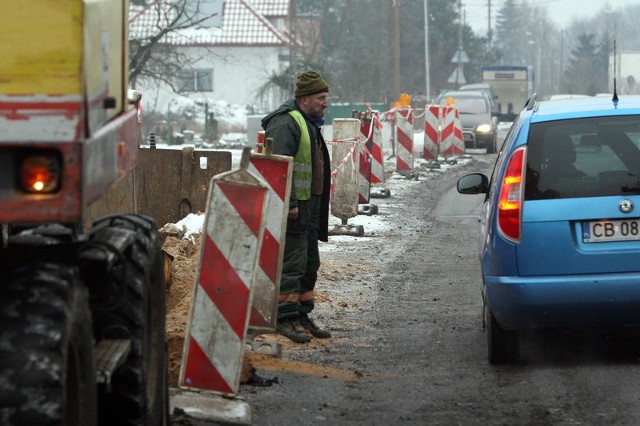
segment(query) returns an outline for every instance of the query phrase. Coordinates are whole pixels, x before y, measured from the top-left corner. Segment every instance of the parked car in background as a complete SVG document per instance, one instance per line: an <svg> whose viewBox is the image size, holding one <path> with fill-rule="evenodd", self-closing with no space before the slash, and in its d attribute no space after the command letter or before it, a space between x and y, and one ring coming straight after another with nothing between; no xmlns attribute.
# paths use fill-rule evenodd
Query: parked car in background
<svg viewBox="0 0 640 426"><path fill-rule="evenodd" d="M497 119L492 111L489 98L483 93L479 91L448 91L439 95L435 103L442 106L449 102L458 107L465 145L468 148L486 148L487 152L492 153L497 151Z"/></svg>
<svg viewBox="0 0 640 426"><path fill-rule="evenodd" d="M479 252L482 271L482 294L489 362L499 364L517 360L519 353L519 338L523 330L574 327L640 327L640 96L622 97L617 101L602 96L538 102L530 100L511 127L495 165L491 179L480 173L467 174L458 181L457 188L461 194L486 194L480 223Z"/></svg>

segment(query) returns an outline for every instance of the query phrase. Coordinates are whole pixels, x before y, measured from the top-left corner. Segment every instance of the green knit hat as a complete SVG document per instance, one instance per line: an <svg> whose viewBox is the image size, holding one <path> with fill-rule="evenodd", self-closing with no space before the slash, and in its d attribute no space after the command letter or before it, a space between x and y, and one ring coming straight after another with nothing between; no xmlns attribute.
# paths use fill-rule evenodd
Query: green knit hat
<svg viewBox="0 0 640 426"><path fill-rule="evenodd" d="M295 97L312 95L317 93L329 91L329 87L327 83L320 74L314 71L306 71L298 76L295 82L296 84Z"/></svg>

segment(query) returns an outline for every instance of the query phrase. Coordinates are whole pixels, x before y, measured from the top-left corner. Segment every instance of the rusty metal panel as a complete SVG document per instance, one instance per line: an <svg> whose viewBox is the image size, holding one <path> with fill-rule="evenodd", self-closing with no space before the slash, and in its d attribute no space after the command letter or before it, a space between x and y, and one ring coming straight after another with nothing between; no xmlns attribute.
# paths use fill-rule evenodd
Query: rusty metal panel
<svg viewBox="0 0 640 426"><path fill-rule="evenodd" d="M198 150L191 147L186 147L181 151L173 149L152 148L141 148L138 168L136 172L136 190L139 213L154 217L159 227L163 226L167 223L176 223L190 213L205 212L210 179L217 174L231 170L232 160L231 151L216 151Z"/></svg>
<svg viewBox="0 0 640 426"><path fill-rule="evenodd" d="M134 187L135 173L131 172L117 182L101 197L88 205L86 211L85 218L83 222L84 229L88 230L94 221L104 216L112 214L137 213L135 192Z"/></svg>

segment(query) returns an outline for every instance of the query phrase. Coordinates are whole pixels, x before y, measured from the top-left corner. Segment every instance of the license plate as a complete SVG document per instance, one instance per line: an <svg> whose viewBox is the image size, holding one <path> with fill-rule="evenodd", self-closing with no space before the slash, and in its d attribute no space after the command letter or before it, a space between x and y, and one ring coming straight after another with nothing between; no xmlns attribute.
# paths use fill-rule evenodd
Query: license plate
<svg viewBox="0 0 640 426"><path fill-rule="evenodd" d="M607 220L584 222L582 224L582 232L583 242L606 242L617 241L640 240L640 219L633 219L629 220Z"/></svg>

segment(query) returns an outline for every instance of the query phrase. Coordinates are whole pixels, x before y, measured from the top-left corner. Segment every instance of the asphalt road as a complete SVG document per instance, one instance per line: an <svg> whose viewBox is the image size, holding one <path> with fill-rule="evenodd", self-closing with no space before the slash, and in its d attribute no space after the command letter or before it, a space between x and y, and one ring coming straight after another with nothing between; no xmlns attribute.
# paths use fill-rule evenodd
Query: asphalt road
<svg viewBox="0 0 640 426"><path fill-rule="evenodd" d="M388 225L386 229L364 237L337 237L323 247L321 277L317 290L322 298L313 314L332 330L333 337L327 341L314 340L308 345L285 344L279 368L257 368L256 374L271 386L242 385L239 395L250 405L252 424L277 426L317 424L344 425L603 425L640 425L640 349L628 335L621 338L575 332L540 333L523 336L523 360L515 365L496 367L488 364L481 317L480 270L477 255L477 217L483 197L460 195L454 190L457 177L474 170L490 173L496 155L477 155L470 164L456 166L443 173L423 173L417 181L407 181L387 199L373 200L379 207L379 219ZM204 422L178 424L213 424Z"/></svg>

